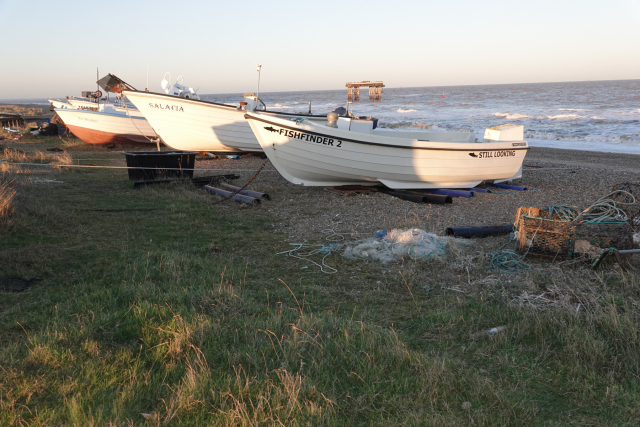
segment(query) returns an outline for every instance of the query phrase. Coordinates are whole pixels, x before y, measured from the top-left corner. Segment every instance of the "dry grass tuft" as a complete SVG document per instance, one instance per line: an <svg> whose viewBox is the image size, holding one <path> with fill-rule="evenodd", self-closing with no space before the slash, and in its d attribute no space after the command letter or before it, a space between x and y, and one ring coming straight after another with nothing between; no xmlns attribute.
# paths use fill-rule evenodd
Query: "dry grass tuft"
<svg viewBox="0 0 640 427"><path fill-rule="evenodd" d="M11 182L3 182L0 186L0 224L6 222L13 212L12 201L16 194L16 191Z"/></svg>
<svg viewBox="0 0 640 427"><path fill-rule="evenodd" d="M60 154L41 152L43 151L28 152L24 150L8 148L4 148L2 157L9 163L41 163L63 165L68 165L72 164L72 157L67 151Z"/></svg>
<svg viewBox="0 0 640 427"><path fill-rule="evenodd" d="M23 104L17 105L5 104L1 104L0 109L4 112L16 114L19 114L23 116L49 116L53 114L48 110L48 106L42 106L34 104Z"/></svg>

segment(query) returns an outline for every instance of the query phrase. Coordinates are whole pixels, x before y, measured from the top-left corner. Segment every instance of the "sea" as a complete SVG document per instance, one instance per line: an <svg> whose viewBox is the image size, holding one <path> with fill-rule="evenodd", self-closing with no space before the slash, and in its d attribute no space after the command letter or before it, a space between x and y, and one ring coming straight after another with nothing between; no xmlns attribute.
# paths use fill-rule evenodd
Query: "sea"
<svg viewBox="0 0 640 427"><path fill-rule="evenodd" d="M526 140L533 146L594 151L640 154L640 80L600 81L431 87L405 88L383 88L382 101L369 101L368 88L360 89L360 100L348 106L353 115L378 117L380 127L402 130L474 131L480 141L486 128L504 124L516 124L524 126ZM339 107L347 107L347 89L330 91L284 92L261 93L260 97L269 109L291 112L308 112L310 101L312 114L325 114ZM203 99L219 102L237 102L240 94L206 95Z"/></svg>
<svg viewBox="0 0 640 427"><path fill-rule="evenodd" d="M504 124L524 125L525 138L532 146L593 151L640 154L640 80L619 80L615 81L598 81L456 86L397 88L383 88L382 101L369 101L367 87L360 90L360 100L349 104L349 109L355 116L370 116L378 119L380 127L406 131L418 130L473 131L481 141L486 128ZM347 107L347 87L341 90L288 92L261 92L260 96L269 110L302 113L325 114L339 107ZM200 95L203 99L216 102L237 104L241 99L242 93Z"/></svg>

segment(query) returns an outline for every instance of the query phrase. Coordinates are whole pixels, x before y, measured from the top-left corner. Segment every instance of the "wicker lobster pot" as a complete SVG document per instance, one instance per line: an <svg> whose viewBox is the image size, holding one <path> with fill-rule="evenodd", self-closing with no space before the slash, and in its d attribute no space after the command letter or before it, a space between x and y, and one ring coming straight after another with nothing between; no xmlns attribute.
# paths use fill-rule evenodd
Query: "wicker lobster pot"
<svg viewBox="0 0 640 427"><path fill-rule="evenodd" d="M533 207L531 208L519 208L514 226L518 231L519 250L523 253L560 259L567 259L581 256L575 250L575 242L580 241L585 241L598 248L605 248L614 247L618 249L633 249L632 231L630 225L626 222L587 223L560 221L556 214L549 218L549 210Z"/></svg>

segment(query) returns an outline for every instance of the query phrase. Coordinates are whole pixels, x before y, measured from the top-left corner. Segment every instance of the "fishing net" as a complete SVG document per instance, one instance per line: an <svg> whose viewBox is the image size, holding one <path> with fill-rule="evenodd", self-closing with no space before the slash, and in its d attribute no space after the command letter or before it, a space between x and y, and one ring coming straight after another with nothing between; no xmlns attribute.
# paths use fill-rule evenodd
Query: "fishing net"
<svg viewBox="0 0 640 427"><path fill-rule="evenodd" d="M448 245L453 241L468 244L468 241L451 237L439 236L420 229L393 229L383 233L377 233L382 236L375 238L370 238L346 244L342 256L352 259L368 259L378 261L384 264L398 261L403 258L418 259L429 259L441 257L446 253Z"/></svg>

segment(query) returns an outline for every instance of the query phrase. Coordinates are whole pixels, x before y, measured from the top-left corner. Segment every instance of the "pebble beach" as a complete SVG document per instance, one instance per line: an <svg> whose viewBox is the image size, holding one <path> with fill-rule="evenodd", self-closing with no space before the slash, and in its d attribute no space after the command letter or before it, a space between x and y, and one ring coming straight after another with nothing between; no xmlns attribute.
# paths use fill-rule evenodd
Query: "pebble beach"
<svg viewBox="0 0 640 427"><path fill-rule="evenodd" d="M477 193L471 198L454 197L452 205L418 204L376 192L360 194L338 194L321 187L306 187L293 185L280 176L266 159L250 156L237 160L223 158L196 162L196 168L220 170L197 173L203 175L240 171L237 185L243 185L266 162L264 169L255 178L248 188L269 193L273 199L254 209L263 209L274 214L278 221L272 224L273 228L285 232L293 241L311 241L330 234L332 230L359 236L370 237L376 230L400 227L416 227L442 234L447 227L487 226L513 223L518 207L528 207L556 205L571 205L583 209L610 192L615 184L627 182L640 183L640 156L636 155L544 148L531 148L525 159L522 179L512 181L514 185L527 187L528 191L499 191L492 193Z"/></svg>

